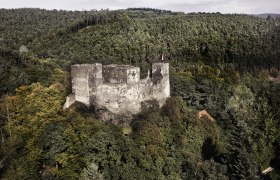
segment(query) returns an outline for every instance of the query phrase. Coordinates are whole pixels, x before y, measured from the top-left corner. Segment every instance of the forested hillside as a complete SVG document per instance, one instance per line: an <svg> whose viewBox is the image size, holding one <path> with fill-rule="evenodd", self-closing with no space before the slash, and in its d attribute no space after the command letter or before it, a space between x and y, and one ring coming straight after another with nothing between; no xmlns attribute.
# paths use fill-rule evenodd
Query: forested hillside
<svg viewBox="0 0 280 180"><path fill-rule="evenodd" d="M0 178L5 179L190 179L280 179L280 115L279 111L280 95L279 73L280 67L280 20L276 18L259 18L254 16L235 14L229 15L217 13L193 13L189 14L146 8L112 11L107 10L97 11L65 11L34 9L0 9L0 134L1 138L0 159ZM61 109L71 89L70 80L70 65L79 63L128 64L140 66L144 77L152 62L160 61L162 57L170 64L171 97L161 109L155 101L149 101L149 108L143 107L141 113L135 116L129 127L102 122L95 116L93 111L77 104L65 111ZM204 109L216 120L212 121L206 117L198 119L197 112ZM261 171L271 166L274 170L266 175L261 175Z"/></svg>

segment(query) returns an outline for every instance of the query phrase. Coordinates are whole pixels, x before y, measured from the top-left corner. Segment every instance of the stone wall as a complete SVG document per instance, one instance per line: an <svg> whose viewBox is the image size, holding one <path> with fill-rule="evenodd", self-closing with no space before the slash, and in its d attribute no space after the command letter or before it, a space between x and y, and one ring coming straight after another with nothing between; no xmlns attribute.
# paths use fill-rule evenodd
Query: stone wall
<svg viewBox="0 0 280 180"><path fill-rule="evenodd" d="M141 102L147 100L156 99L159 103L161 107L165 102L166 98L170 96L169 71L169 63L154 63L152 66L151 76L144 79L140 79L140 68L127 65L107 65L103 66L100 64L88 64L74 65L71 67L72 87L72 94L68 97L64 107L66 108L70 107L73 102L78 101L90 107L93 106L97 111L101 109L106 110L114 114L121 115L128 115L135 114L141 111Z"/></svg>

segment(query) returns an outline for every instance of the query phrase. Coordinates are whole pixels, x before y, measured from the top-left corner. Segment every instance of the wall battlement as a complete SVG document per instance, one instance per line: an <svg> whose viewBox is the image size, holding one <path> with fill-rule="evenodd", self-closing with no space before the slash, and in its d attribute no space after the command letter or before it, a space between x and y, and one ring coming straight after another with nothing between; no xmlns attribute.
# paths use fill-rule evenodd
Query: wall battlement
<svg viewBox="0 0 280 180"><path fill-rule="evenodd" d="M117 64L104 65L96 63L94 64L80 64L71 66L72 89L72 93L68 96L64 105L64 109L68 108L76 101L80 102L89 107L94 107L96 110L105 109L114 114L121 115L128 115L135 114L141 111L141 102L144 101L154 99L158 101L160 106L164 105L166 98L170 97L169 68L169 63L156 63L152 64L152 68L151 75L144 79L140 79L140 68L127 65L115 65Z"/></svg>

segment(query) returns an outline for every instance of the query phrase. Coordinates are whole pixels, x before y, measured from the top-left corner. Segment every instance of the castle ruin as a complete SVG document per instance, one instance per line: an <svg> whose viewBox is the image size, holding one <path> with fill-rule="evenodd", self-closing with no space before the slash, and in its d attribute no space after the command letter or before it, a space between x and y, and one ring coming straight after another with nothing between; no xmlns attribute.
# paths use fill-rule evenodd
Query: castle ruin
<svg viewBox="0 0 280 180"><path fill-rule="evenodd" d="M94 64L79 64L71 66L72 89L72 93L68 96L64 105L64 109L69 107L76 101L82 103L88 107L94 107L95 110L105 109L114 114L121 115L127 115L136 114L141 111L141 102L154 99L158 101L159 105L162 106L170 95L169 70L169 63L153 63L151 71L146 78L140 80L140 68L127 65L115 65L117 64L105 65L97 63Z"/></svg>

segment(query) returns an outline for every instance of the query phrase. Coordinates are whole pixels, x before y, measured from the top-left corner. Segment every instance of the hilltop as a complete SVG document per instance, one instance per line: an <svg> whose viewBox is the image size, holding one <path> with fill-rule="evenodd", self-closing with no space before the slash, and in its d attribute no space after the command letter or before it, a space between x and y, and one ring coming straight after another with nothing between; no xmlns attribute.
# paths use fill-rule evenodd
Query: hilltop
<svg viewBox="0 0 280 180"><path fill-rule="evenodd" d="M271 18L280 18L280 14L270 13L262 13L264 14L259 14L255 15L255 16L263 18L266 18L270 15Z"/></svg>
<svg viewBox="0 0 280 180"><path fill-rule="evenodd" d="M280 19L264 19L250 15L238 14L204 13L186 13L146 8L134 8L125 10L73 11L34 9L0 9L0 93L1 97L0 108L0 134L1 138L0 159L0 178L7 179L167 179L256 179L262 171L271 166L274 170L265 176L274 179L279 178L280 143L280 115L279 111L280 83L268 79L280 70ZM147 76L152 63L159 62L163 58L169 64L170 86L171 96L161 108L156 101L150 100L142 104L140 113L136 114L128 126L123 126L101 121L94 110L78 102L63 112L63 105L67 96L71 91L70 66L76 64L121 64L140 67L142 78ZM202 112L209 115L198 118Z"/></svg>

